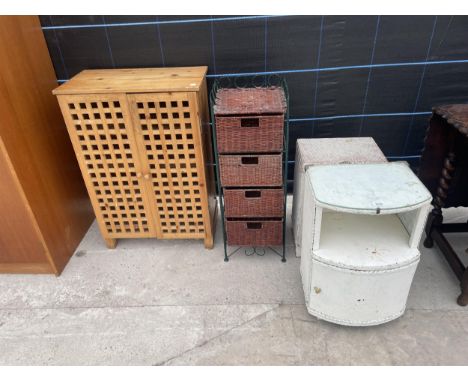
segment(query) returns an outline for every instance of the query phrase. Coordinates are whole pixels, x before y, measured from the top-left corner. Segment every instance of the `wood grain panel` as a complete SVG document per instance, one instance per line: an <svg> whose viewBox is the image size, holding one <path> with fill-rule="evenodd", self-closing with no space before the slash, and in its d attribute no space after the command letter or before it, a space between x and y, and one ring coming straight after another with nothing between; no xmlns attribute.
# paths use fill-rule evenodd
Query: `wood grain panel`
<svg viewBox="0 0 468 382"><path fill-rule="evenodd" d="M197 107L197 111L199 119L200 133L202 143L201 148L203 155L203 160L205 172L208 207L210 220L210 228L211 232L207 232L205 238L205 245L210 248L214 245L213 240L215 233L216 223L215 225L218 204L217 201L215 175L215 164L212 139L212 135L207 87L206 79L205 77L197 95L198 99Z"/></svg>
<svg viewBox="0 0 468 382"><path fill-rule="evenodd" d="M54 90L54 94L105 94L114 93L163 92L192 91L198 91L203 82L203 79L207 71L207 66L202 66L198 67L191 67L151 68L117 69L110 70L106 69L85 70L74 76L71 80Z"/></svg>
<svg viewBox="0 0 468 382"><path fill-rule="evenodd" d="M146 171L139 158L130 115L127 105L127 98L125 94L112 94L110 95L77 95L59 96L59 101L87 188L92 201L100 229L104 238L125 238L154 237L156 234L151 213L148 207L149 202L144 187L144 179L143 175Z"/></svg>
<svg viewBox="0 0 468 382"><path fill-rule="evenodd" d="M54 272L60 273L93 220L92 210L60 111L52 91L56 84L56 78L37 16L1 16L0 21L0 133L26 198L55 265Z"/></svg>
<svg viewBox="0 0 468 382"><path fill-rule="evenodd" d="M159 228L161 238L204 238L206 229L205 218L209 221L209 216L207 211L205 177L202 156L196 105L197 101L195 93L177 92L171 93L134 94L128 96L132 110L133 122L140 150L149 165L150 193L153 197L152 204Z"/></svg>
<svg viewBox="0 0 468 382"><path fill-rule="evenodd" d="M7 264L11 265L17 263L24 266L30 263L42 263L47 262L47 252L40 233L31 210L28 207L27 201L10 161L8 155L0 136L0 248L0 264Z"/></svg>

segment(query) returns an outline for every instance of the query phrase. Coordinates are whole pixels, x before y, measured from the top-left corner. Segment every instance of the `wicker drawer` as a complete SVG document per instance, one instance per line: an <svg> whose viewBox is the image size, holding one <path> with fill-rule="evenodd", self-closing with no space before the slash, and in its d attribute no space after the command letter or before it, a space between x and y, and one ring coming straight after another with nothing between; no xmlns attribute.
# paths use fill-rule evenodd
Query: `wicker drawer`
<svg viewBox="0 0 468 382"><path fill-rule="evenodd" d="M272 155L219 155L221 185L224 187L249 186L282 186L282 154L274 154Z"/></svg>
<svg viewBox="0 0 468 382"><path fill-rule="evenodd" d="M272 115L264 116L260 115L240 116L216 116L216 122L217 147L220 153L264 152L282 152L283 144L284 115Z"/></svg>
<svg viewBox="0 0 468 382"><path fill-rule="evenodd" d="M271 245L271 246L282 245L283 225L283 219L273 220L231 220L227 219L226 222L227 244L230 245L266 246Z"/></svg>
<svg viewBox="0 0 468 382"><path fill-rule="evenodd" d="M224 189L225 207L225 214L228 218L231 217L279 217L283 216L284 202L283 196L284 194L283 189Z"/></svg>

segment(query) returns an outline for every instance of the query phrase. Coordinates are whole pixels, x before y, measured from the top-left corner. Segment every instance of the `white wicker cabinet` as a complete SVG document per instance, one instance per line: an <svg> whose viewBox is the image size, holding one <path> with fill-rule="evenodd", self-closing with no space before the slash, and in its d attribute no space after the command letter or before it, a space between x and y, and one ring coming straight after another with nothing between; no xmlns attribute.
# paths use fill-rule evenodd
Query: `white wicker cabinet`
<svg viewBox="0 0 468 382"><path fill-rule="evenodd" d="M407 298L420 255L418 246L430 206L431 195L405 163L319 166L309 168L306 173L303 214L301 272L306 303L309 313L321 319L344 325L359 326L376 325L395 319L404 313Z"/></svg>

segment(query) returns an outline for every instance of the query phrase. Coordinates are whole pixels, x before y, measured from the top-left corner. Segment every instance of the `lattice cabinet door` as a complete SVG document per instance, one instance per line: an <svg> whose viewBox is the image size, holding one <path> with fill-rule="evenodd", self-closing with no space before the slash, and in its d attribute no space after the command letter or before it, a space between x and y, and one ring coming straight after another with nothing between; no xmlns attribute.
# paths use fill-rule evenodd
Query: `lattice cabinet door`
<svg viewBox="0 0 468 382"><path fill-rule="evenodd" d="M60 105L97 218L101 232L109 247L115 247L115 238L136 238L157 236L157 229L145 186L148 181L148 169L140 159L126 95L122 94L111 94L107 95L62 95L58 97Z"/></svg>
<svg viewBox="0 0 468 382"><path fill-rule="evenodd" d="M140 150L147 163L149 168L152 205L154 209L159 232L161 238L204 238L206 247L211 247L213 242L206 181L201 138L201 126L196 92L174 92L172 93L158 93L132 94L128 96L130 106L132 110L133 121Z"/></svg>

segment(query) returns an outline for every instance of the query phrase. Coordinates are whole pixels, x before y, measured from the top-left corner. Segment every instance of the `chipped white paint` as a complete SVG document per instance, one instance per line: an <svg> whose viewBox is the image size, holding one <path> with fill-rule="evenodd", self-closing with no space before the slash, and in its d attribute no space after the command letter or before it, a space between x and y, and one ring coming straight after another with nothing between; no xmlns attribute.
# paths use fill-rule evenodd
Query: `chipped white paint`
<svg viewBox="0 0 468 382"><path fill-rule="evenodd" d="M302 244L301 273L308 312L325 320L345 325L357 326L376 325L395 319L403 314L411 284L420 256L418 246L430 206L431 195L405 164L389 163L385 164L319 166L308 169L305 183Z"/></svg>

